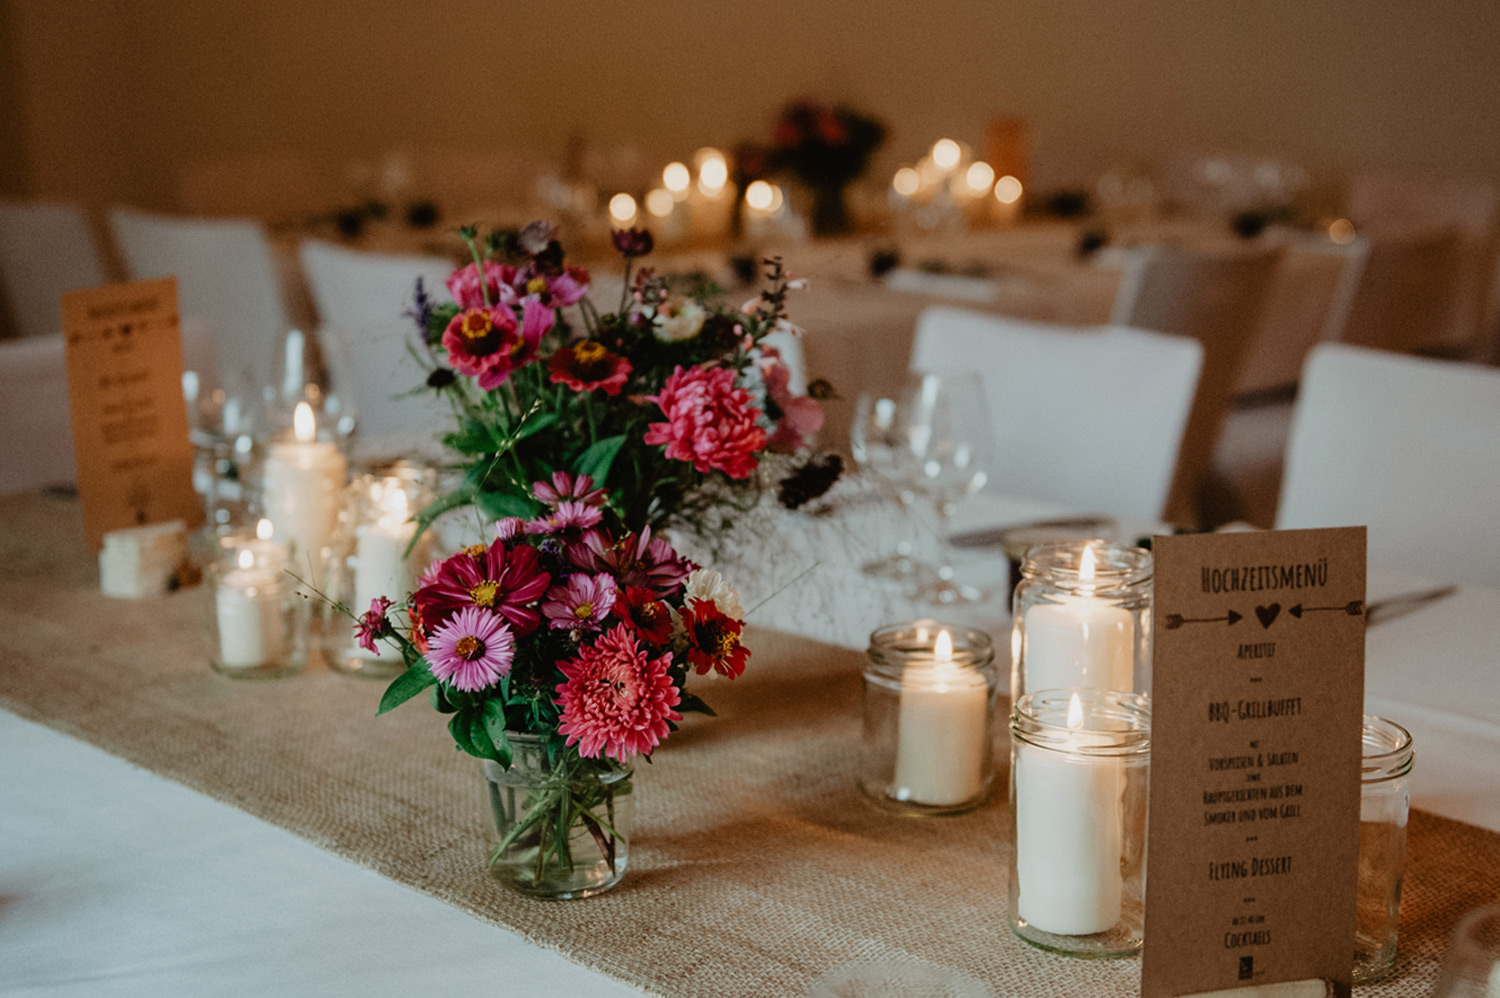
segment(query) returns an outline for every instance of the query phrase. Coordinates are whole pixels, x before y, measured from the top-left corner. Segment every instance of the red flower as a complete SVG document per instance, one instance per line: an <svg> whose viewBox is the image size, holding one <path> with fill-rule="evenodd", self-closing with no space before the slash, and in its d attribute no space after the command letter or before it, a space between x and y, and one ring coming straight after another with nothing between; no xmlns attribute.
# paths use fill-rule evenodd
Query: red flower
<svg viewBox="0 0 1500 998"><path fill-rule="evenodd" d="M682 623L689 643L688 659L699 675L705 674L712 670L731 678L739 676L743 671L750 652L740 641L742 622L722 613L712 600L693 599L681 612Z"/></svg>
<svg viewBox="0 0 1500 998"><path fill-rule="evenodd" d="M636 630L649 644L664 645L671 637L673 628L670 610L666 603L659 600L653 590L640 586L628 586L618 592L613 607L613 615Z"/></svg>
<svg viewBox="0 0 1500 998"><path fill-rule="evenodd" d="M558 665L567 681L556 686L560 711L559 733L567 735L567 745L577 744L580 757L596 758L603 754L624 763L635 753L648 752L671 732L668 722L682 719L672 708L680 704L680 692L673 684L668 671L672 661L670 652L652 660L629 627L620 624L581 650L578 658Z"/></svg>
<svg viewBox="0 0 1500 998"><path fill-rule="evenodd" d="M536 550L522 543L508 550L504 542L498 541L486 548L477 545L446 560L438 568L434 580L413 594L414 619L419 619L425 632L431 633L462 609L472 606L495 611L505 618L519 635L528 635L538 627L540 616L534 605L552 583L550 576L541 568Z"/></svg>
<svg viewBox="0 0 1500 998"><path fill-rule="evenodd" d="M652 538L649 525L636 535L628 534L616 541L600 529L589 530L579 541L569 545L566 552L568 560L582 571L608 574L617 579L621 587L639 586L649 589L660 599L676 593L695 566L681 558L666 540Z"/></svg>
<svg viewBox="0 0 1500 998"><path fill-rule="evenodd" d="M501 307L470 308L455 315L443 333L442 344L455 370L477 379L480 389L491 390L504 383L512 372L531 360L542 338L555 322L554 314L533 297L524 302L522 318L519 325L511 309Z"/></svg>
<svg viewBox="0 0 1500 998"><path fill-rule="evenodd" d="M564 384L576 391L592 391L600 388L612 397L621 392L632 370L632 365L623 357L613 353L595 340L583 340L578 343L558 349L548 361L551 382Z"/></svg>
<svg viewBox="0 0 1500 998"><path fill-rule="evenodd" d="M667 418L667 422L650 424L644 439L647 444L665 444L666 457L690 462L701 473L719 469L733 479L744 479L758 466L755 454L766 445L766 433L757 423L762 413L750 404L751 396L747 390L734 387L735 375L731 369L699 366L687 369L678 366L666 380L660 393L648 399L657 403Z"/></svg>

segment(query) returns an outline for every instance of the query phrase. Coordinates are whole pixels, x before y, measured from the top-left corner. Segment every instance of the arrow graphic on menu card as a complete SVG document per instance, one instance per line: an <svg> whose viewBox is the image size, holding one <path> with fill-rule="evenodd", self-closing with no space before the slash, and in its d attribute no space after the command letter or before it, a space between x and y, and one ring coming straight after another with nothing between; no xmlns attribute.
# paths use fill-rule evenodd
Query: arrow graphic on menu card
<svg viewBox="0 0 1500 998"><path fill-rule="evenodd" d="M1227 626L1232 626L1244 617L1243 615L1231 609L1227 611L1226 616L1207 618L1187 618L1179 614L1168 614L1165 619L1165 625L1167 630L1175 630L1187 624L1200 623L1210 623L1225 622Z"/></svg>
<svg viewBox="0 0 1500 998"><path fill-rule="evenodd" d="M1364 610L1364 600L1355 600L1347 603L1334 606L1308 607L1298 604L1291 607L1288 612L1300 619L1304 613L1330 611L1341 611L1351 616L1360 616Z"/></svg>

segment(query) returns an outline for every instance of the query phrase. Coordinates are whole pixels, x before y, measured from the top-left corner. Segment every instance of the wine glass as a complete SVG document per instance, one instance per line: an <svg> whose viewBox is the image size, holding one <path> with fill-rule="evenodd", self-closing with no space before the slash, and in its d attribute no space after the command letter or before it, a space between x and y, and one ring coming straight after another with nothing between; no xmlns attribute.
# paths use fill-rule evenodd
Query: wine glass
<svg viewBox="0 0 1500 998"><path fill-rule="evenodd" d="M920 476L915 457L907 445L911 389L904 387L892 392L863 391L858 397L854 422L851 428L851 453L859 468L870 475L885 495L900 511L903 523L909 527ZM920 573L921 567L915 556L914 538L908 528L892 554L866 563L860 568L865 574L894 580L911 580Z"/></svg>
<svg viewBox="0 0 1500 998"><path fill-rule="evenodd" d="M1500 904L1491 904L1471 911L1462 918L1455 929L1450 946L1443 959L1439 978L1432 993L1433 998L1487 998L1500 993Z"/></svg>
<svg viewBox="0 0 1500 998"><path fill-rule="evenodd" d="M971 373L928 373L914 376L908 388L906 446L918 469L920 489L933 503L937 518L938 564L935 577L918 587L915 597L931 603L948 604L980 601L987 595L976 587L957 583L953 566L949 523L956 503L981 489L987 481L990 446L990 422L980 377Z"/></svg>

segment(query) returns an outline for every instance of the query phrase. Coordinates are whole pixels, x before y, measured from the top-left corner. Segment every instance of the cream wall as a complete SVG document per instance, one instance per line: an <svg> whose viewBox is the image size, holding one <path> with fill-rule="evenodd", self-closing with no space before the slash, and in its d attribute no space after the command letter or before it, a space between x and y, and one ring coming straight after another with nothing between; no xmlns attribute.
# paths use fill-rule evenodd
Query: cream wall
<svg viewBox="0 0 1500 998"><path fill-rule="evenodd" d="M694 0L341 2L310 0L0 0L0 120L5 120L0 185L13 192L169 206L177 162L258 150L302 149L336 177L343 161L405 143L530 148L557 157L575 125L600 146L634 141L651 162L683 156L699 145L767 135L776 106L791 95L816 94L853 101L883 116L894 129L885 161L911 159L939 133L979 141L988 116L1028 115L1041 153L1097 161L1153 161L1183 147L1286 154L1327 180L1356 167L1422 164L1500 176L1500 4L1493 0L969 0L959 3L835 0L733 4Z"/></svg>

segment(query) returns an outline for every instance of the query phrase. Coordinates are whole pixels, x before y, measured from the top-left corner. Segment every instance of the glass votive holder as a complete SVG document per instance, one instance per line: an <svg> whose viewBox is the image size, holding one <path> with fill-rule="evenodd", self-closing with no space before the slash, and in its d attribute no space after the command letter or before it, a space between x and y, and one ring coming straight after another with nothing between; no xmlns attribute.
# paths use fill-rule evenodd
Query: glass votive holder
<svg viewBox="0 0 1500 998"><path fill-rule="evenodd" d="M988 799L993 785L993 707L997 682L992 641L985 632L925 619L881 628L872 633L864 672L863 745L859 785L873 802L896 812L911 815L952 814L974 809Z"/></svg>
<svg viewBox="0 0 1500 998"><path fill-rule="evenodd" d="M226 538L221 541L221 555L207 568L207 590L210 595L213 649L210 656L211 666L221 674L238 678L275 678L300 671L306 663L309 604L288 572L289 546L268 540L246 540L240 544Z"/></svg>
<svg viewBox="0 0 1500 998"><path fill-rule="evenodd" d="M380 679L393 678L406 668L397 650L382 646L377 654L359 646L354 637L353 622L337 607L341 606L357 617L365 613L377 597L384 597L401 607L430 561L435 537L429 530L418 536L418 524L412 518L434 500L435 472L415 465L399 463L378 473L360 475L345 491L323 576L324 594L333 602L321 602L321 645L325 661L337 671Z"/></svg>
<svg viewBox="0 0 1500 998"><path fill-rule="evenodd" d="M1150 551L1098 540L1046 543L1029 549L1013 599L1011 698L1013 704L1029 692L1046 689L1085 688L1148 693L1151 651L1150 636L1153 563Z"/></svg>
<svg viewBox="0 0 1500 998"><path fill-rule="evenodd" d="M1363 729L1361 804L1358 869L1356 944L1352 982L1363 985L1379 981L1390 973L1395 964L1409 801L1409 780L1414 761L1412 736L1400 725L1382 718L1365 715Z"/></svg>
<svg viewBox="0 0 1500 998"><path fill-rule="evenodd" d="M1089 689L1059 689L1029 693L1016 702L1010 720L1011 744L1010 814L1013 843L1009 891L1009 920L1015 935L1048 951L1083 957L1118 957L1137 953L1143 944L1145 843L1149 769L1149 700L1137 694Z"/></svg>

